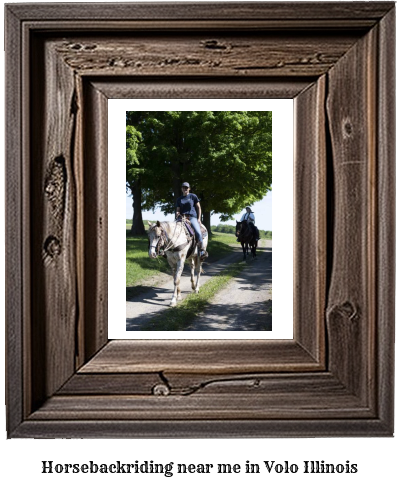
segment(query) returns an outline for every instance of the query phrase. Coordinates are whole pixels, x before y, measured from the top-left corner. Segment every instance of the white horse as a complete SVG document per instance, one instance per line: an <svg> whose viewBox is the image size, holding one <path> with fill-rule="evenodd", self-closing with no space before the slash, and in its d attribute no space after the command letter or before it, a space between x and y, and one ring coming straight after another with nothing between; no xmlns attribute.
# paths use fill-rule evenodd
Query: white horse
<svg viewBox="0 0 399 487"><path fill-rule="evenodd" d="M194 292L199 294L200 282L200 276L202 269L201 261L197 245L195 245L191 255L187 255L193 244L192 239L188 237L184 228L184 223L180 221L174 222L157 222L155 223L148 222L149 228L147 232L149 239L149 257L156 258L165 253L169 264L172 270L174 281L174 290L170 306L176 306L177 300L181 300L180 279L184 267L185 259L191 260L191 285ZM206 251L208 240L207 234L203 240L203 247ZM195 280L194 270L196 270L197 275L196 284Z"/></svg>

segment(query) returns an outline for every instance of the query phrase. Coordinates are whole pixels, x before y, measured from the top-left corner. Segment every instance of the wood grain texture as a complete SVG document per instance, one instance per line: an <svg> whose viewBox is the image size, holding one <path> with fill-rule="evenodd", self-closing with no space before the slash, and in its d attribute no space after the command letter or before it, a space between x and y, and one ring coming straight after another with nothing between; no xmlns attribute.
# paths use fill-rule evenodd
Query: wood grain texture
<svg viewBox="0 0 399 487"><path fill-rule="evenodd" d="M377 223L377 267L376 282L378 282L376 303L378 328L376 332L377 344L376 353L378 357L387 358L379 366L377 370L378 404L378 415L392 432L394 425L393 395L394 387L394 351L395 335L394 331L395 315L395 168L396 161L395 152L395 146L392 142L396 138L395 125L395 29L395 11L391 10L382 20L379 25L379 44L381 48L378 67L378 77L379 95L377 101L378 116L377 149L377 210L378 214Z"/></svg>
<svg viewBox="0 0 399 487"><path fill-rule="evenodd" d="M373 412L368 408L360 406L358 398L347 393L338 394L336 389L329 394L324 391L320 393L313 391L309 392L273 394L259 394L252 392L246 394L241 391L235 391L236 397L233 404L230 394L196 394L189 396L160 396L156 398L152 396L99 395L54 396L30 416L29 421L52 420L133 420L181 420L194 419L198 421L224 420L235 421L239 420L276 419L342 419L355 418L359 420L373 417Z"/></svg>
<svg viewBox="0 0 399 487"><path fill-rule="evenodd" d="M326 230L326 168L325 115L326 79L323 75L311 86L295 98L294 104L295 120L294 179L294 207L296 208L294 222L294 335L296 340L319 362L324 364L326 355L324 318L326 294L326 263L327 253ZM306 323L315 323L316 327L305 326Z"/></svg>
<svg viewBox="0 0 399 487"><path fill-rule="evenodd" d="M299 394L306 390L310 393L316 391L321 394L324 392L328 395L335 394L346 394L345 387L329 373L324 372L315 374L309 372L253 374L231 374L177 373L168 371L157 373L86 373L80 372L72 377L56 394L57 396L70 395L127 395L131 396L156 395L175 395L186 396L197 393L204 394L224 394L235 395L241 393L271 394L275 396L282 394L287 394L287 390ZM153 389L163 384L165 388ZM330 399L326 399L326 405ZM308 403L310 409L312 405Z"/></svg>
<svg viewBox="0 0 399 487"><path fill-rule="evenodd" d="M7 408L9 437L173 437L302 436L391 436L393 432L394 206L394 133L393 94L394 4L389 2L310 4L275 3L190 4L183 11L177 4L133 4L7 5L6 55L8 64L7 101L8 119L23 129L7 128L7 342ZM107 312L106 281L107 231L106 184L106 98L116 97L296 97L296 188L304 187L308 195L296 193L296 236L309 242L305 248L295 245L296 324L293 341L106 341Z"/></svg>
<svg viewBox="0 0 399 487"><path fill-rule="evenodd" d="M19 19L11 12L6 10L6 27L5 48L7 53L5 67L7 73L6 86L7 95L5 107L5 116L9 127L13 127L12 132L8 131L5 149L5 159L6 163L5 176L7 182L5 197L5 214L7 228L5 239L6 253L5 257L6 293L6 308L5 312L6 328L6 359L7 381L6 385L7 413L7 420L9 431L14 429L22 421L23 415L24 388L23 379L23 364L21 360L23 352L23 329L26 324L26 314L24 317L25 300L24 271L26 263L23 253L27 217L24 211L22 195L23 194L24 168L22 162L22 121L21 114L22 100L20 95L21 91L21 64L11 62L14 57L18 58L22 43Z"/></svg>
<svg viewBox="0 0 399 487"><path fill-rule="evenodd" d="M271 371L282 370L320 370L320 364L305 350L297 343L291 340L164 340L112 340L78 371L84 373L115 373L162 372L166 374L172 372L180 372L203 374L217 374Z"/></svg>
<svg viewBox="0 0 399 487"><path fill-rule="evenodd" d="M263 77L250 80L246 79L223 78L223 82L216 80L192 78L188 79L179 77L164 79L134 76L117 78L97 77L92 78L91 84L109 99L124 98L128 99L137 98L165 98L169 99L182 98L192 99L197 98L242 98L243 92L248 94L252 98L266 99L285 98L294 98L314 82L313 78L293 78L289 80L285 78L272 79Z"/></svg>
<svg viewBox="0 0 399 487"><path fill-rule="evenodd" d="M332 236L333 242L332 266L329 287L327 322L329 349L329 369L352 391L368 405L373 395L374 375L370 362L373 358L375 323L374 285L375 279L375 209L374 205L375 191L375 148L376 128L375 105L375 30L373 30L353 47L328 73L329 93L327 103L328 125L331 139L334 207Z"/></svg>
<svg viewBox="0 0 399 487"><path fill-rule="evenodd" d="M57 420L25 421L15 432L13 437L18 438L161 438L229 438L304 437L375 437L391 435L391 430L383 428L379 419L369 419L357 420L340 418L336 419L324 418L320 420L312 419L255 420L251 419L234 421L220 420L198 421L191 418L187 420L107 420L73 420L63 421Z"/></svg>
<svg viewBox="0 0 399 487"><path fill-rule="evenodd" d="M119 36L117 40L107 36L77 37L64 41L56 41L54 47L67 65L82 75L98 76L117 75L127 76L150 75L156 71L157 76L190 75L227 76L252 77L259 76L280 77L303 76L318 76L326 72L356 41L358 34L346 33L339 36L327 33L312 36L306 33L292 34L261 34L253 35L243 32L230 36L226 33L209 35L187 34L150 35Z"/></svg>
<svg viewBox="0 0 399 487"><path fill-rule="evenodd" d="M119 394L128 395L151 395L155 386L164 384L162 377L158 374L84 374L80 373L74 375L57 393L57 395L88 395L93 394L98 395L102 394L107 395L115 395Z"/></svg>
<svg viewBox="0 0 399 487"><path fill-rule="evenodd" d="M35 169L32 173L31 217L32 233L32 312L34 318L32 329L32 372L33 404L37 404L53 394L75 370L75 334L78 315L76 282L77 278L76 255L76 192L74 160L77 109L79 105L73 73L50 48L43 57L43 47L40 41L34 47L35 65L31 72L32 85L31 102L31 159L35 164ZM47 79L48 83L43 86L42 79Z"/></svg>
<svg viewBox="0 0 399 487"><path fill-rule="evenodd" d="M33 7L27 4L15 5L7 6L20 20L50 20L69 19L75 21L84 19L93 21L102 20L107 20L145 19L153 21L154 19L171 20L184 22L193 19L200 19L205 21L220 20L251 20L266 19L286 21L291 20L305 24L312 20L336 20L340 21L351 20L359 22L368 20L379 21L393 6L393 2L356 2L355 6L348 2L332 2L317 4L303 2L302 5L296 5L291 2L247 2L243 3L231 2L216 3L214 2L186 3L182 9L182 4L165 3L148 4L132 3L127 4L119 3L109 4L105 3L91 4L85 3L77 5L71 4L38 4Z"/></svg>
<svg viewBox="0 0 399 487"><path fill-rule="evenodd" d="M231 420L251 418L310 418L355 417L370 418L374 416L371 409L362 407L358 398L348 392L341 382L329 373L295 373L287 374L279 374L219 376L209 376L205 382L199 383L194 374L191 379L197 382L197 387L187 387L187 374L163 374L158 377L153 374L78 374L38 411L31 415L30 420L49 420L57 418L73 420L80 419L184 419L196 415L197 419L210 420L225 418ZM157 388L162 383L170 391L165 394L157 395ZM115 380L119 382L119 391L113 395L112 389L116 390ZM153 385L151 390L146 389L151 382Z"/></svg>
<svg viewBox="0 0 399 487"><path fill-rule="evenodd" d="M107 98L89 82L84 84L84 131L85 135L84 156L84 230L85 249L84 254L84 271L85 275L84 286L85 305L84 324L84 359L80 366L108 342L108 164L108 113Z"/></svg>

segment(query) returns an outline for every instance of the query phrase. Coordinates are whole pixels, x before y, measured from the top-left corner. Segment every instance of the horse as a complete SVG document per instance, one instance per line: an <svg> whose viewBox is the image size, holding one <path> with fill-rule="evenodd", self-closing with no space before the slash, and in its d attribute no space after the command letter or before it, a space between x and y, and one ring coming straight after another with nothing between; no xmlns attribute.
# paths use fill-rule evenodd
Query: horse
<svg viewBox="0 0 399 487"><path fill-rule="evenodd" d="M251 249L252 258L256 259L256 249L258 244L255 232L253 228L249 225L247 221L244 220L243 222L236 221L236 237L239 237L243 252L243 260L245 261L247 256L249 253L249 246Z"/></svg>
<svg viewBox="0 0 399 487"><path fill-rule="evenodd" d="M183 221L167 222L157 222L155 223L148 222L149 226L148 232L149 244L149 248L148 253L150 258L156 258L160 255L165 255L172 270L174 282L174 290L170 306L175 307L178 300L182 300L180 288L180 279L184 266L184 264L187 259L191 261L191 285L192 289L195 293L199 293L200 285L200 275L202 271L202 264L200 255L194 237L189 235L189 232L185 230ZM203 247L205 251L208 243L208 235L203 236ZM195 284L195 269L197 277ZM201 223L201 227L205 228Z"/></svg>

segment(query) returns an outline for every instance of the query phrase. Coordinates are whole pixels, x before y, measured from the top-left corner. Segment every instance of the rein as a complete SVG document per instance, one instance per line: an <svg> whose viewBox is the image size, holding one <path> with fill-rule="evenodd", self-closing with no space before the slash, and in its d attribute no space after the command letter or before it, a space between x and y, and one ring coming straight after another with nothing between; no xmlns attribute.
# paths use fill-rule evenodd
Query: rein
<svg viewBox="0 0 399 487"><path fill-rule="evenodd" d="M155 252L157 256L164 255L164 253L171 249L174 251L179 251L186 247L189 242L178 246L177 248L173 248L174 243L173 240L175 236L178 225L176 224L172 238L169 238L163 225L161 221L161 234L155 247ZM181 222L179 235L178 235L176 241L180 236L182 231L184 223ZM166 248L162 249L162 248L166 243Z"/></svg>
<svg viewBox="0 0 399 487"><path fill-rule="evenodd" d="M247 223L244 229L242 228L243 226L241 223L241 228L240 230L236 230L236 236L240 235L241 239L245 239L249 236L250 236L252 240L253 236L253 233L249 224Z"/></svg>

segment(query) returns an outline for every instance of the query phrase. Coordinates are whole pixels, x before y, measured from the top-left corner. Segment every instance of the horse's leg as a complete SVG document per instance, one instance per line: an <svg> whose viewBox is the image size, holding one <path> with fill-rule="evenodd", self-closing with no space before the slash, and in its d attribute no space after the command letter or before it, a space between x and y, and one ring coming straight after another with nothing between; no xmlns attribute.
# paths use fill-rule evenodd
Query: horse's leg
<svg viewBox="0 0 399 487"><path fill-rule="evenodd" d="M191 258L191 284L192 290L194 290L196 289L195 282L195 263L196 259L195 258Z"/></svg>
<svg viewBox="0 0 399 487"><path fill-rule="evenodd" d="M197 279L195 289L195 293L199 293L200 285L201 266L202 265L201 262L199 255L198 256L195 260L196 265Z"/></svg>
<svg viewBox="0 0 399 487"><path fill-rule="evenodd" d="M243 253L243 259L245 262L246 258L246 254L245 243L243 242L241 242Z"/></svg>
<svg viewBox="0 0 399 487"><path fill-rule="evenodd" d="M182 300L182 298L180 286L180 275L179 278L177 286L177 299L178 301ZM184 267L184 264L183 265ZM181 273L180 274L181 276Z"/></svg>
<svg viewBox="0 0 399 487"><path fill-rule="evenodd" d="M174 274L174 291L170 305L172 306L176 306L177 299L182 299L181 298L180 285L180 278L183 270L184 264L184 259L180 258L176 265L176 270ZM179 297L180 294L180 298Z"/></svg>

